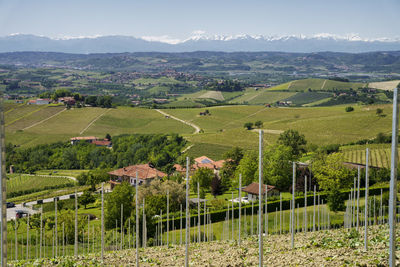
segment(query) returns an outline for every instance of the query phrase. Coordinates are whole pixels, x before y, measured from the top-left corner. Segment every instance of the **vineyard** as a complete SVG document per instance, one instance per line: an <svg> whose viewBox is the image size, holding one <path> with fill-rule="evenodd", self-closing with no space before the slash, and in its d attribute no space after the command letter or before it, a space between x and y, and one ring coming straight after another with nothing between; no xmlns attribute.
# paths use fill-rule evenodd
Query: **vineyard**
<svg viewBox="0 0 400 267"><path fill-rule="evenodd" d="M370 166L384 168L390 168L391 149L389 145L380 144L378 145L368 145L370 150L369 163ZM366 164L366 146L359 145L361 146L356 146L342 147L341 150L344 155L344 161L353 163Z"/></svg>
<svg viewBox="0 0 400 267"><path fill-rule="evenodd" d="M7 185L7 196L12 197L24 194L27 194L40 191L52 188L60 188L68 186L75 183L70 179L62 177L52 177L44 176L24 175L14 174L8 176Z"/></svg>

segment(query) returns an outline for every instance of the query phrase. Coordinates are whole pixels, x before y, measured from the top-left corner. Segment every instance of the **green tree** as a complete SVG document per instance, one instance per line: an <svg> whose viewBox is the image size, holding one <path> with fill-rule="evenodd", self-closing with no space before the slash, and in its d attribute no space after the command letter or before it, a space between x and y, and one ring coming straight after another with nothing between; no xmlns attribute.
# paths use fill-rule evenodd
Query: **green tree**
<svg viewBox="0 0 400 267"><path fill-rule="evenodd" d="M221 181L216 174L211 181L211 193L216 199L216 196L222 194L222 188Z"/></svg>
<svg viewBox="0 0 400 267"><path fill-rule="evenodd" d="M116 220L119 226L121 222L121 203L123 206L123 214L124 222L131 215L132 209L133 195L133 191L132 186L128 183L125 182L120 185L117 185L112 192L108 195L106 203L106 210L105 225L106 229L112 229L115 225Z"/></svg>
<svg viewBox="0 0 400 267"><path fill-rule="evenodd" d="M248 122L244 124L244 126L247 130L251 130L253 127L253 123L252 122Z"/></svg>
<svg viewBox="0 0 400 267"><path fill-rule="evenodd" d="M263 124L263 122L259 120L257 121L256 121L254 125L255 125L256 128L262 128Z"/></svg>
<svg viewBox="0 0 400 267"><path fill-rule="evenodd" d="M236 147L231 150L227 152L223 156L226 160L221 169L219 173L221 178L221 191L225 191L229 189L235 176L235 171L243 157L243 149L239 148L240 147Z"/></svg>
<svg viewBox="0 0 400 267"><path fill-rule="evenodd" d="M292 168L293 162L296 158L293 152L293 148L288 146L282 145L271 145L273 146L268 146L264 153L264 183L276 186L280 190L287 190L291 184L292 180Z"/></svg>
<svg viewBox="0 0 400 267"><path fill-rule="evenodd" d="M193 192L197 192L197 183L199 183L200 189L205 190L209 190L209 189L211 185L211 181L214 175L213 171L211 169L205 168L199 168L194 174L192 177L191 182L191 187L193 191Z"/></svg>
<svg viewBox="0 0 400 267"><path fill-rule="evenodd" d="M184 185L171 180L169 180L162 182L158 180L153 180L149 186L141 187L139 191L139 200L141 204L145 198L147 203L148 198L155 195L159 195L166 196L168 190L170 198L170 211L179 211L180 204L184 204L186 195L185 194L185 190ZM159 210L154 213L159 214ZM165 204L166 206L166 201Z"/></svg>
<svg viewBox="0 0 400 267"><path fill-rule="evenodd" d="M82 195L78 198L79 204L83 205L86 210L87 205L95 202L96 198L95 197L90 191L86 190L87 191L84 191Z"/></svg>
<svg viewBox="0 0 400 267"><path fill-rule="evenodd" d="M345 189L349 188L353 180L354 175L352 171L347 168L343 165L343 154L339 153L335 153L328 155L322 155L317 159L313 163L313 169L314 175L321 189L328 193L328 204L331 210L335 211L342 210L344 206L344 200L339 192L341 189Z"/></svg>
<svg viewBox="0 0 400 267"><path fill-rule="evenodd" d="M351 106L349 106L345 108L346 113L347 112L350 112L354 111L354 108Z"/></svg>
<svg viewBox="0 0 400 267"><path fill-rule="evenodd" d="M300 155L300 154L305 152L305 148L304 148L307 143L307 142L304 135L300 133L296 130L289 129L282 133L280 135L278 139L278 143L284 145L284 146L288 146L292 148L292 152L295 157L301 156Z"/></svg>
<svg viewBox="0 0 400 267"><path fill-rule="evenodd" d="M94 191L96 190L96 185L102 182L106 182L109 178L108 171L110 170L102 169L97 169L90 171L87 175L87 177L86 184L91 186L91 190Z"/></svg>
<svg viewBox="0 0 400 267"><path fill-rule="evenodd" d="M239 182L238 184L239 175L242 174L242 185L246 186L255 181L258 169L258 161L257 154L253 151L249 151L244 154L244 155L235 171L235 186L238 186Z"/></svg>

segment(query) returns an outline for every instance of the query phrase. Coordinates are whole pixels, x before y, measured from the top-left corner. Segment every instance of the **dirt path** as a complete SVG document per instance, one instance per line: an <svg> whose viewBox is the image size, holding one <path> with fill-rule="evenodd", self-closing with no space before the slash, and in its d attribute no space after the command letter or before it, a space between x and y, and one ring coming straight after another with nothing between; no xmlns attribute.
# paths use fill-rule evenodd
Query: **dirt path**
<svg viewBox="0 0 400 267"><path fill-rule="evenodd" d="M80 133L81 136L87 129L99 119L109 111L109 109L108 109L103 113L101 114L88 124Z"/></svg>
<svg viewBox="0 0 400 267"><path fill-rule="evenodd" d="M321 90L323 90L325 86L327 80L324 80L322 87L321 85Z"/></svg>
<svg viewBox="0 0 400 267"><path fill-rule="evenodd" d="M193 147L193 145L191 145L187 147L181 152L184 153L186 152Z"/></svg>
<svg viewBox="0 0 400 267"><path fill-rule="evenodd" d="M201 130L200 127L190 122L180 119L169 114L165 112L158 109L155 110L165 116L167 116L173 119L188 125L194 128L195 130L194 134L198 134L200 131Z"/></svg>
<svg viewBox="0 0 400 267"><path fill-rule="evenodd" d="M64 109L59 112L43 120L33 124L27 127L26 127L23 129L21 130L26 130L33 127L38 125L58 115L66 110L67 109Z"/></svg>

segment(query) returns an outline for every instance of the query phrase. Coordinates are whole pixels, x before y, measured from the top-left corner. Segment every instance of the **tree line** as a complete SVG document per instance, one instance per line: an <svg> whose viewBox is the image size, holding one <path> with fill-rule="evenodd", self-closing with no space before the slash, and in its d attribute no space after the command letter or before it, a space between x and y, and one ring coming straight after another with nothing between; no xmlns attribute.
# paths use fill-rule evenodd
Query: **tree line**
<svg viewBox="0 0 400 267"><path fill-rule="evenodd" d="M157 168L167 173L172 173L174 163L179 156L182 149L186 143L184 138L176 134L169 135L163 134L144 135L136 134L134 135L124 135L116 136L112 138L113 149L98 146L84 141L73 145L68 142L60 142L56 143L39 145L29 148L18 148L11 144L7 144L6 149L6 163L8 169L12 165L16 172L25 173L32 173L38 170L53 169L102 169L119 168L140 163L151 163Z"/></svg>

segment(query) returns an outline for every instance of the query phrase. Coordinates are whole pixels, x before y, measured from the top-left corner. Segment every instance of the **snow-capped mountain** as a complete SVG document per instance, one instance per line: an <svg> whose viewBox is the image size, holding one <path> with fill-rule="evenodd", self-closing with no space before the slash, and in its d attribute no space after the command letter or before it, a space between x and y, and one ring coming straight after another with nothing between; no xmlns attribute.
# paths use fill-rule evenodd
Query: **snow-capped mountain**
<svg viewBox="0 0 400 267"><path fill-rule="evenodd" d="M340 36L329 34L318 34L311 36L287 36L239 35L205 35L202 31L184 40L175 39L165 36L158 37L150 36L138 38L127 36L106 36L50 38L41 36L18 34L0 37L0 52L33 51L59 52L74 53L110 53L133 52L180 52L203 51L223 51L227 52L246 51L271 51L294 52L319 52L323 51L344 52L394 51L400 50L400 39L391 39L387 38L373 39L368 39L362 38L356 35Z"/></svg>

